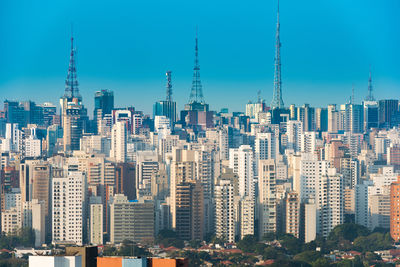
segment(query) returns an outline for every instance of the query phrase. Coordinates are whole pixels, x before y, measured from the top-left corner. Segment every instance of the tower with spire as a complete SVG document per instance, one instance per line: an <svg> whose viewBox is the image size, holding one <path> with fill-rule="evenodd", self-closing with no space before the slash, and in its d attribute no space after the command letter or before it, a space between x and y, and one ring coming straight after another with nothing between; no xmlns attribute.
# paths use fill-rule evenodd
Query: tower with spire
<svg viewBox="0 0 400 267"><path fill-rule="evenodd" d="M373 128L377 128L379 125L379 106L378 101L376 101L373 95L373 90L372 79L371 68L370 68L368 84L368 93L363 102L364 110L364 130L367 130Z"/></svg>
<svg viewBox="0 0 400 267"><path fill-rule="evenodd" d="M176 120L176 103L172 98L172 71L168 70L166 73L166 98L167 99L156 102L153 106L153 117L158 116L166 116L168 119L169 117L171 129L173 129L173 125L175 124Z"/></svg>
<svg viewBox="0 0 400 267"><path fill-rule="evenodd" d="M65 90L64 95L60 98L61 110L61 119L63 130L64 151L67 152L80 149L80 140L84 131L86 130L87 120L88 122L87 112L82 103L82 97L79 92L75 60L75 55L76 51L74 45L74 38L71 32L71 47L68 73L65 82Z"/></svg>
<svg viewBox="0 0 400 267"><path fill-rule="evenodd" d="M375 98L373 96L373 92L372 94L373 88L372 83L372 79L371 68L369 73L368 88L368 93L365 99L367 101L375 101Z"/></svg>
<svg viewBox="0 0 400 267"><path fill-rule="evenodd" d="M197 30L196 28L195 49L195 58L194 62L193 75L191 91L189 99L189 103L185 105L185 110L187 110L208 111L208 104L205 103L203 94L201 81L200 78L200 69L198 53L198 39Z"/></svg>
<svg viewBox="0 0 400 267"><path fill-rule="evenodd" d="M69 99L76 98L80 101L82 101L82 98L79 92L79 88L78 85L76 68L75 61L75 56L76 50L74 46L74 38L72 32L71 35L71 42L70 59L69 63L68 72L65 82L65 92L63 97Z"/></svg>
<svg viewBox="0 0 400 267"><path fill-rule="evenodd" d="M284 103L282 97L282 93L281 68L281 64L280 49L281 45L280 38L280 33L279 12L279 0L278 1L277 15L277 19L276 40L275 49L274 78L274 87L273 98L271 104L271 108L273 109L278 108L280 109L284 107Z"/></svg>
<svg viewBox="0 0 400 267"><path fill-rule="evenodd" d="M195 58L194 63L192 85L189 100L180 114L180 122L183 127L190 127L196 132L200 131L213 126L213 113L209 111L209 105L205 103L203 95L202 86L200 78L200 69L198 53L198 39L197 30L196 28L195 49Z"/></svg>

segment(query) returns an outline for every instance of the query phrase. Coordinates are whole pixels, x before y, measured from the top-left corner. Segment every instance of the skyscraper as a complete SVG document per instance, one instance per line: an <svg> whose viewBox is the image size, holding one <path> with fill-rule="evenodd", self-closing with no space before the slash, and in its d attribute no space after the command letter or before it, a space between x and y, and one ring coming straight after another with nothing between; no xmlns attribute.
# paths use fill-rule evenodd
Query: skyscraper
<svg viewBox="0 0 400 267"><path fill-rule="evenodd" d="M386 99L384 100L380 100L379 103L379 127L384 128L388 128L392 127L396 125L396 120L398 116L399 112L399 103L397 99Z"/></svg>
<svg viewBox="0 0 400 267"><path fill-rule="evenodd" d="M113 109L114 109L114 95L113 91L102 89L104 90L98 91L95 93L94 104L94 112L93 116L94 122L96 127L94 129L96 133L97 129L98 121L102 119L105 114L111 114Z"/></svg>
<svg viewBox="0 0 400 267"><path fill-rule="evenodd" d="M284 107L284 103L282 97L282 92L281 85L282 87L281 74L281 66L280 49L281 45L280 38L280 33L279 12L279 0L278 0L277 19L276 40L275 49L276 49L275 53L274 76L274 91L273 98L271 104L271 108L282 108Z"/></svg>

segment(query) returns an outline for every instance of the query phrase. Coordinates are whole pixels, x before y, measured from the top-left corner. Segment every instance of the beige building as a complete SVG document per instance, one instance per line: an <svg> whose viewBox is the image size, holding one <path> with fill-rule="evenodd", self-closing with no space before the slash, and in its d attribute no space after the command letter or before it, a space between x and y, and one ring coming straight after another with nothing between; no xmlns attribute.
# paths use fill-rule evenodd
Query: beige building
<svg viewBox="0 0 400 267"><path fill-rule="evenodd" d="M101 199L101 197L97 197L93 196L95 197L90 197L89 203L89 217L90 215L89 224L89 240L90 244L96 245L100 245L103 244L103 207Z"/></svg>
<svg viewBox="0 0 400 267"><path fill-rule="evenodd" d="M22 226L22 222L21 209L15 207L8 210L2 211L1 216L1 231L7 234L12 233L21 228Z"/></svg>
<svg viewBox="0 0 400 267"><path fill-rule="evenodd" d="M286 227L285 232L299 238L300 224L300 202L298 194L295 192L291 192L287 194L286 201L286 214L285 218L286 224L285 222Z"/></svg>
<svg viewBox="0 0 400 267"><path fill-rule="evenodd" d="M259 171L258 175L259 181L258 183L259 191L258 205L259 209L259 235L260 239L267 233L276 232L277 228L276 222L277 222L276 190L276 169L275 160L271 159L266 160L259 160Z"/></svg>

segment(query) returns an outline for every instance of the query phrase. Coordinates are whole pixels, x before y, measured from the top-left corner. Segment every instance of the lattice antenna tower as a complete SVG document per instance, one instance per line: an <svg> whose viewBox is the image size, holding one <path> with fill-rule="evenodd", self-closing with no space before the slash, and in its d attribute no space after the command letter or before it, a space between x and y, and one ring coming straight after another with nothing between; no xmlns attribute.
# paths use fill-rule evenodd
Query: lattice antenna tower
<svg viewBox="0 0 400 267"><path fill-rule="evenodd" d="M275 53L274 74L274 87L273 98L271 103L271 107L274 108L282 108L284 107L284 103L282 97L282 90L281 69L281 59L280 50L281 46L280 37L280 32L279 11L279 0L278 0L277 17L276 41L275 48Z"/></svg>
<svg viewBox="0 0 400 267"><path fill-rule="evenodd" d="M192 85L189 102L190 103L198 102L199 103L204 103L204 99L202 90L202 86L200 78L200 68L198 56L198 39L197 28L196 28L195 49L195 58L193 72L193 76Z"/></svg>

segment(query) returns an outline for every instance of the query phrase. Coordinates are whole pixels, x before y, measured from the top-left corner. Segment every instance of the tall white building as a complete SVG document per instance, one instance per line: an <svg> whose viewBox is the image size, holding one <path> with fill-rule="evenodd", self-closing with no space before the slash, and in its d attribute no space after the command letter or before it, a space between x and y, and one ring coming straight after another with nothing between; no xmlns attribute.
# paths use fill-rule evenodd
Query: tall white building
<svg viewBox="0 0 400 267"><path fill-rule="evenodd" d="M6 127L5 139L2 140L2 147L1 147L3 152L19 152L24 153L24 132L20 130L19 131L18 123L8 123L7 122Z"/></svg>
<svg viewBox="0 0 400 267"><path fill-rule="evenodd" d="M303 126L301 121L293 121L291 120L287 122L287 133L286 131L287 139L287 149L291 149L295 152L300 152L301 150L301 135L303 132Z"/></svg>
<svg viewBox="0 0 400 267"><path fill-rule="evenodd" d="M25 139L25 156L28 157L40 157L41 155L41 140L36 137L36 128L31 128L31 133L29 137Z"/></svg>
<svg viewBox="0 0 400 267"><path fill-rule="evenodd" d="M355 187L355 222L360 225L362 225L368 228L369 222L368 192L368 188L373 185L371 181L367 181L361 184L357 184Z"/></svg>
<svg viewBox="0 0 400 267"><path fill-rule="evenodd" d="M159 134L159 137L166 136L170 134L171 134L171 124L170 119L166 116L155 116L154 121L154 127L155 131Z"/></svg>
<svg viewBox="0 0 400 267"><path fill-rule="evenodd" d="M305 133L301 134L301 152L306 153L312 153L315 151L316 147L316 132L303 132Z"/></svg>
<svg viewBox="0 0 400 267"><path fill-rule="evenodd" d="M112 128L111 137L111 146L110 157L114 159L115 162L124 162L126 161L127 151L127 134L126 123L122 121L117 121Z"/></svg>
<svg viewBox="0 0 400 267"><path fill-rule="evenodd" d="M257 133L255 141L255 160L277 159L277 157L279 154L279 141L277 137L276 137L274 133Z"/></svg>
<svg viewBox="0 0 400 267"><path fill-rule="evenodd" d="M242 238L246 236L247 235L254 235L255 231L255 220L254 222L255 214L255 202L253 197L249 196L246 196L240 199L240 238Z"/></svg>
<svg viewBox="0 0 400 267"><path fill-rule="evenodd" d="M31 226L35 233L35 247L39 247L46 243L45 242L46 227L45 220L45 202L43 201L38 201L37 199L33 199L31 203L32 215L32 224Z"/></svg>
<svg viewBox="0 0 400 267"><path fill-rule="evenodd" d="M138 151L136 158L136 182L137 194L139 196L141 192L148 195L151 191L151 180L152 176L158 172L159 168L158 155L156 151Z"/></svg>
<svg viewBox="0 0 400 267"><path fill-rule="evenodd" d="M254 173L256 177L258 174L258 168L259 160L276 159L278 159L279 155L279 141L275 134L270 132L271 133L257 133L255 141L254 152L254 158L255 166Z"/></svg>
<svg viewBox="0 0 400 267"><path fill-rule="evenodd" d="M239 177L239 193L240 197L249 196L254 197L254 160L252 148L248 145L243 145L236 149L230 149L229 166Z"/></svg>
<svg viewBox="0 0 400 267"><path fill-rule="evenodd" d="M318 161L315 155L311 154L303 154L300 163L300 199L304 200L312 196L316 196L317 193L318 183L321 177L327 175L329 165L329 161Z"/></svg>
<svg viewBox="0 0 400 267"><path fill-rule="evenodd" d="M276 232L277 228L277 218L276 195L276 167L275 160L271 159L267 160L259 160L258 190L259 194L258 196L259 218L259 233L260 239L267 233Z"/></svg>
<svg viewBox="0 0 400 267"><path fill-rule="evenodd" d="M311 241L315 240L317 232L316 233L317 227L317 208L314 197L306 200L303 204L304 208L303 216L304 224L304 239L305 243L311 242Z"/></svg>
<svg viewBox="0 0 400 267"><path fill-rule="evenodd" d="M255 193L254 170L254 158L252 148L248 145L242 145L237 149L230 149L229 163L229 167L238 175L239 179L239 184L240 212L240 235L242 239L246 235L254 235L255 202Z"/></svg>
<svg viewBox="0 0 400 267"><path fill-rule="evenodd" d="M85 223L83 222L84 218L85 196L85 176L83 173L75 171L69 171L67 177L57 178L53 178L52 183L52 243L74 243L78 245L83 245L83 236Z"/></svg>
<svg viewBox="0 0 400 267"><path fill-rule="evenodd" d="M332 229L336 226L340 224L344 223L344 186L343 177L341 174L337 174L335 168L329 168L327 174L321 176L317 183L317 232L323 236L327 237Z"/></svg>
<svg viewBox="0 0 400 267"><path fill-rule="evenodd" d="M231 180L226 179L226 180L220 179L215 187L215 224L216 236L228 242L235 242L235 218L234 187Z"/></svg>

